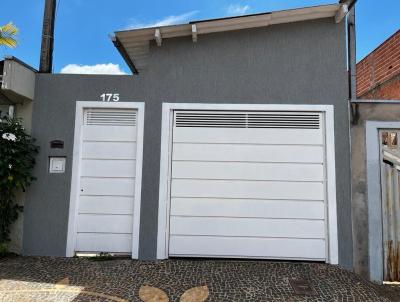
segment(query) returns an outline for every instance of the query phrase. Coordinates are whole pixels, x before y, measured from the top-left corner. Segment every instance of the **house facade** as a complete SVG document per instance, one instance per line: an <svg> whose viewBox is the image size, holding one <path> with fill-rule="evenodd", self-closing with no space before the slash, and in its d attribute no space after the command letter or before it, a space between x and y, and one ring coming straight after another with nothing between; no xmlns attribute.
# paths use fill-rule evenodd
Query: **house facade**
<svg viewBox="0 0 400 302"><path fill-rule="evenodd" d="M349 118L346 60L346 24L337 18L342 8L338 5L327 5L272 13L194 22L182 25L117 32L113 42L135 74L131 76L37 74L32 119L32 133L40 147L34 174L38 178L28 191L24 212L23 255L72 256L76 254L106 252L114 254L129 254L135 259L146 260L165 259L171 257L211 257L321 261L353 269L353 256Z"/></svg>

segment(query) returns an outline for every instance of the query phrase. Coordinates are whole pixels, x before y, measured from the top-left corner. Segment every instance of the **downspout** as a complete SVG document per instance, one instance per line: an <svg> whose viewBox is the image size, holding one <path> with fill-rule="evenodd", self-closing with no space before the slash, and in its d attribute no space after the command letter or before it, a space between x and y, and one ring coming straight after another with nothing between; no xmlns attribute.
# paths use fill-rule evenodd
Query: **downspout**
<svg viewBox="0 0 400 302"><path fill-rule="evenodd" d="M348 86L348 97L350 105L351 117L351 124L356 125L359 119L358 104L351 102L357 99L356 74L356 44L355 11L355 5L358 0L340 0L339 2L345 10L344 9L345 13L341 14L341 18L347 15L347 44Z"/></svg>
<svg viewBox="0 0 400 302"><path fill-rule="evenodd" d="M356 44L355 11L355 5L358 0L340 0L339 3L341 5L340 9L335 17L337 23L340 23L343 18L347 17L347 54L348 76L348 97L350 108L351 118L351 122L354 126L358 123L359 117L358 105L354 102L357 98L356 75Z"/></svg>
<svg viewBox="0 0 400 302"><path fill-rule="evenodd" d="M349 12L347 16L347 44L348 76L348 99L350 110L350 123L353 125L357 124L359 117L358 104L352 102L352 100L355 100L357 96L356 89L356 41L355 18L355 4L357 0L352 0L354 1L347 2L348 10ZM354 214L352 205L353 201L354 186L353 181L350 181L350 212L352 232L352 272L356 271L356 266L355 262L356 258L354 241L355 236L354 229L355 231L354 222ZM351 163L352 157L352 130L350 125L349 130L350 156L350 160L349 164L350 170L351 175L353 175L353 167ZM342 3L346 1L341 0Z"/></svg>
<svg viewBox="0 0 400 302"><path fill-rule="evenodd" d="M359 116L358 104L351 102L357 99L356 68L356 40L355 17L355 5L356 1L352 1L351 7L349 4L349 12L347 20L348 50L348 69L349 67L348 75L349 91L349 95L351 115L351 123L354 125L358 124Z"/></svg>

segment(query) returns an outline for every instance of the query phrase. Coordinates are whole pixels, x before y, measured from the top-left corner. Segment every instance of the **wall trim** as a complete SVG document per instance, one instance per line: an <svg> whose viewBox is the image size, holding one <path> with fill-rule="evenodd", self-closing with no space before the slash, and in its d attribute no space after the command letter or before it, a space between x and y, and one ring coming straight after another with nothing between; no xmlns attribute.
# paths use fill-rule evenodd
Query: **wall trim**
<svg viewBox="0 0 400 302"><path fill-rule="evenodd" d="M400 129L400 122L366 121L366 148L367 170L367 193L368 215L368 228L369 254L368 258L369 262L369 268L370 280L379 283L383 282L383 248L382 244L383 240L382 219L382 201L381 190L380 173L381 169L380 164L380 147L379 130L384 129Z"/></svg>
<svg viewBox="0 0 400 302"><path fill-rule="evenodd" d="M163 103L162 110L161 148L160 167L159 201L158 218L157 259L168 259L169 229L170 185L170 176L172 137L172 132L173 110L262 110L266 111L270 110L281 111L298 111L323 112L325 117L326 141L326 174L328 181L326 192L328 199L327 211L328 215L327 219L328 223L328 247L327 262L333 264L338 264L339 260L338 253L337 207L336 202L336 176L335 153L334 128L334 105L292 105L270 104L218 104L196 103Z"/></svg>
<svg viewBox="0 0 400 302"><path fill-rule="evenodd" d="M75 253L76 229L77 204L79 199L80 160L82 147L81 143L83 115L84 109L91 108L116 108L120 109L129 108L138 110L137 119L137 144L136 165L135 194L134 199L132 241L132 259L138 259L139 245L140 214L141 200L142 174L143 150L144 113L145 106L145 102L117 102L113 103L93 101L76 101L76 108L74 138L74 143L72 157L72 168L71 185L69 210L68 229L66 249L66 257L73 257Z"/></svg>

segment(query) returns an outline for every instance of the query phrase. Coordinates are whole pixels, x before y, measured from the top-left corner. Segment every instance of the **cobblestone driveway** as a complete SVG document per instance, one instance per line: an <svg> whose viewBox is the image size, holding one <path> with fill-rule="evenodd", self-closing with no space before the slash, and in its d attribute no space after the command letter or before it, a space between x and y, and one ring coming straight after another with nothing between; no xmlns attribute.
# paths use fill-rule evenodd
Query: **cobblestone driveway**
<svg viewBox="0 0 400 302"><path fill-rule="evenodd" d="M207 285L209 289L209 297L207 301L286 301L360 301L364 302L391 301L383 296L385 289L365 281L353 274L336 267L324 264L257 261L200 260L173 260L154 262L144 262L125 260L94 261L86 259L37 257L0 258L0 301L27 301L31 302L54 301L60 302L103 301L139 301L138 292L141 285L149 285L157 287L165 291L171 301L178 301L184 291L193 287ZM295 295L289 283L292 278L308 280L317 294L313 296ZM400 301L400 298L394 298L398 290L391 287L392 301Z"/></svg>

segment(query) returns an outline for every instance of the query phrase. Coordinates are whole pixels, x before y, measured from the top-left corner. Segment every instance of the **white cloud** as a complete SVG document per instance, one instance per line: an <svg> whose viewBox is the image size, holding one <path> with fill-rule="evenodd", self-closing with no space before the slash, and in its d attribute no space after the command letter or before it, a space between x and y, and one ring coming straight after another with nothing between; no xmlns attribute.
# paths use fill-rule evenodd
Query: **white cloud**
<svg viewBox="0 0 400 302"><path fill-rule="evenodd" d="M122 70L118 64L109 63L107 64L85 65L71 64L69 64L62 68L60 72L62 73L69 74L98 74L119 75L125 75L126 73Z"/></svg>
<svg viewBox="0 0 400 302"><path fill-rule="evenodd" d="M172 25L184 23L188 21L190 17L191 17L198 13L198 11L189 11L191 12L187 12L180 15L171 15L159 20L152 22L144 23L133 20L130 25L129 25L124 29L135 29L142 28L155 27Z"/></svg>
<svg viewBox="0 0 400 302"><path fill-rule="evenodd" d="M227 9L227 14L230 15L242 15L246 13L250 8L250 7L251 6L247 5L231 4L233 5L229 5Z"/></svg>

